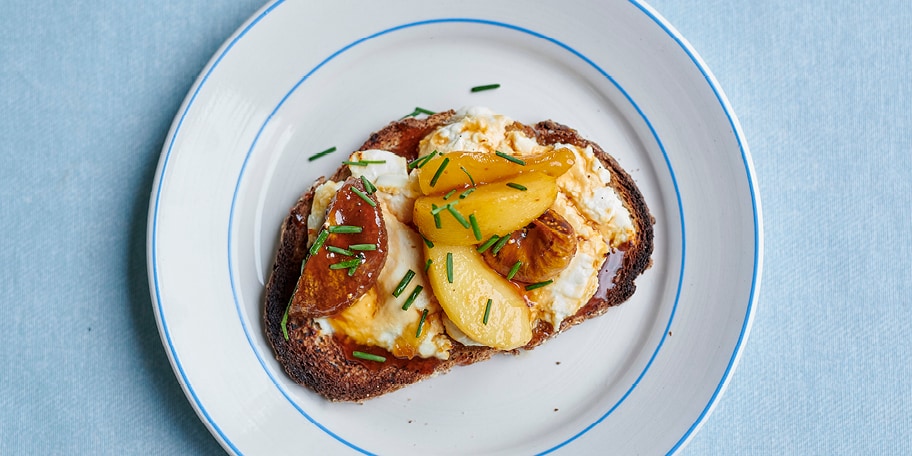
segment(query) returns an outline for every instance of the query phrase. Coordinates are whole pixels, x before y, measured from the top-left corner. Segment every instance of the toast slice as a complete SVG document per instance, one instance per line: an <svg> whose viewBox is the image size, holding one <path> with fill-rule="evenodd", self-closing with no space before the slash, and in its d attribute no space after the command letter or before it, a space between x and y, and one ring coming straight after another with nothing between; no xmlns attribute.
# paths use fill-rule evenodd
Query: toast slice
<svg viewBox="0 0 912 456"><path fill-rule="evenodd" d="M283 319L308 254L308 234L307 219L313 205L315 188L326 179L322 178L300 197L283 223L274 265L266 289L264 311L265 333L274 350L275 357L292 379L332 401L361 401L388 393L430 377L447 372L455 366L471 364L488 359L501 351L485 346L470 346L453 341L448 359L414 357L410 359L397 358L381 348L358 345L322 331L315 319L288 323L283 332ZM531 341L520 349L530 349L569 328L604 313L610 308L627 300L635 291L635 279L651 265L654 220L633 180L609 154L571 128L549 120L530 126L515 124L541 145L570 144L583 148L590 146L594 154L611 173L611 185L620 197L635 227L635 236L613 251L602 270L610 269L608 274L599 274L599 288L594 296L574 314L562 320L558 329L540 319L534 328ZM378 149L390 151L410 161L417 158L420 140L447 123L456 113L452 110L421 118L408 118L393 122L371 135L359 150ZM383 356L388 360L382 363L366 361L353 356L353 350ZM347 167L343 166L329 179L340 182L351 174Z"/></svg>

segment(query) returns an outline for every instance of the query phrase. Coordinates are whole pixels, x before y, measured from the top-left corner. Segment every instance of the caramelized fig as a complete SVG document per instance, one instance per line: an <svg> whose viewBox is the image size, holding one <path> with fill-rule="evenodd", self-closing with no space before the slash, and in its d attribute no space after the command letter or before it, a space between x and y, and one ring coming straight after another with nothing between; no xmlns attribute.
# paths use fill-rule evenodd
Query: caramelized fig
<svg viewBox="0 0 912 456"><path fill-rule="evenodd" d="M346 309L373 287L386 260L388 249L388 237L380 207L374 195L368 193L361 180L350 177L342 185L327 208L324 224L304 263L287 313L290 318L298 319L331 316Z"/></svg>
<svg viewBox="0 0 912 456"><path fill-rule="evenodd" d="M508 276L516 264L520 263L518 270L513 274L512 280L529 283L540 282L550 279L566 268L577 249L577 240L572 226L561 216L549 208L539 217L526 226L512 233L508 242L495 255L490 248L483 255L485 262L493 269L504 276Z"/></svg>

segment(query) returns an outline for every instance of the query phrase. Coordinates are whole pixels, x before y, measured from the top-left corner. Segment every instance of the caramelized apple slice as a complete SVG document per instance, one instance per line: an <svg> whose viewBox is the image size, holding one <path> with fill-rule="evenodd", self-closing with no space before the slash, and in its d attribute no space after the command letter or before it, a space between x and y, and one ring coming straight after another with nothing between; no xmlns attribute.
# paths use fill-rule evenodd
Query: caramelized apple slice
<svg viewBox="0 0 912 456"><path fill-rule="evenodd" d="M431 248L425 247L426 257L431 260L428 278L435 295L450 321L471 339L484 345L503 350L510 350L526 345L532 337L532 323L531 313L518 289L487 266L473 247L438 244Z"/></svg>
<svg viewBox="0 0 912 456"><path fill-rule="evenodd" d="M328 208L322 230L312 248L309 256L305 261L287 314L291 318L310 318L334 315L349 307L375 284L387 257L388 237L380 208L374 195L368 195L361 180L350 177L339 189Z"/></svg>
<svg viewBox="0 0 912 456"><path fill-rule="evenodd" d="M493 269L503 276L508 277L515 265L517 267L512 279L521 282L531 283L545 281L554 277L567 267L577 250L577 241L572 225L554 211L550 209L526 226L510 234L510 241L503 245L495 255L492 248L483 253L484 261Z"/></svg>
<svg viewBox="0 0 912 456"><path fill-rule="evenodd" d="M554 203L557 193L557 186L555 178L543 173L533 172L518 175L503 181L480 185L462 199L463 193L455 193L447 197L443 195L419 197L414 204L413 220L422 234L431 241L454 245L470 245L479 243L493 235L503 236L526 225L539 216ZM471 223L473 217L479 233Z"/></svg>
<svg viewBox="0 0 912 456"><path fill-rule="evenodd" d="M453 152L435 156L421 166L418 171L419 183L422 193L426 195L444 193L455 188L463 188L501 180L525 173L539 172L557 179L574 164L574 154L567 148L560 149L552 149L534 156L517 159L520 163L496 154L473 152Z"/></svg>

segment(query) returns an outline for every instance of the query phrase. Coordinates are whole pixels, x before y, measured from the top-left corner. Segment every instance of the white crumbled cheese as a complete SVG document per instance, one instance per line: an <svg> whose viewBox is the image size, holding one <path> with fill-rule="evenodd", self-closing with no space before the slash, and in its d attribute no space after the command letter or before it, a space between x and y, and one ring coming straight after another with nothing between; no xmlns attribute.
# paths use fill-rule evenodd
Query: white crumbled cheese
<svg viewBox="0 0 912 456"><path fill-rule="evenodd" d="M388 192L397 192L408 183L407 162L404 158L393 153L383 150L372 149L363 151L357 151L350 155L350 162L370 161L366 166L348 165L352 175L357 178L365 177L381 190Z"/></svg>
<svg viewBox="0 0 912 456"><path fill-rule="evenodd" d="M600 227L601 235L607 239L612 247L616 247L634 237L635 229L631 217L615 190L610 186L612 175L594 155L591 146L582 149L570 144L554 144L558 148L566 148L574 152L576 158L575 163L568 171L557 180L561 192L568 196L581 213Z"/></svg>

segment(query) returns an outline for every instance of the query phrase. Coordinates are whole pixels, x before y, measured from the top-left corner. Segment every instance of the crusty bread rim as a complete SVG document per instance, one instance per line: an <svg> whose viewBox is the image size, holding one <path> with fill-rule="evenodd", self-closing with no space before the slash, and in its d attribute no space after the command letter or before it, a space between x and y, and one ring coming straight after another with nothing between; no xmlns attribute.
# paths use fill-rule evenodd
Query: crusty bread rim
<svg viewBox="0 0 912 456"><path fill-rule="evenodd" d="M311 210L315 187L326 179L320 178L312 188L301 196L282 225L280 240L273 269L266 287L264 310L265 332L277 359L292 379L333 401L361 401L387 393L447 371L457 365L464 365L486 360L499 351L492 348L464 346L455 341L448 360L433 358L405 361L389 356L386 363L365 362L350 357L350 349L322 331L312 319L300 325L288 323L288 340L284 338L281 322L307 253L307 216ZM583 148L591 146L595 155L611 173L613 185L629 212L636 228L636 237L624 252L622 263L605 298L594 297L575 314L563 320L556 332L547 322L539 321L532 341L524 349L531 349L557 334L584 321L604 313L607 309L628 299L635 290L634 279L650 266L653 243L652 228L654 221L634 181L613 158L596 144L581 137L575 130L552 121L544 121L526 129L542 144L568 143ZM408 118L393 122L371 135L359 150L376 149L388 150L411 160L417 157L418 141L456 115L454 111L446 111L422 119ZM350 173L344 164L330 179L342 180ZM357 347L365 352L386 353L375 347Z"/></svg>

